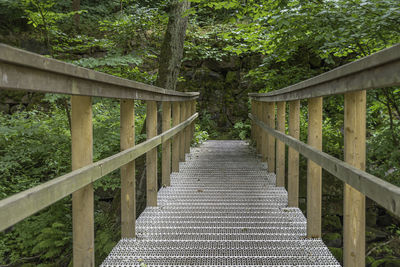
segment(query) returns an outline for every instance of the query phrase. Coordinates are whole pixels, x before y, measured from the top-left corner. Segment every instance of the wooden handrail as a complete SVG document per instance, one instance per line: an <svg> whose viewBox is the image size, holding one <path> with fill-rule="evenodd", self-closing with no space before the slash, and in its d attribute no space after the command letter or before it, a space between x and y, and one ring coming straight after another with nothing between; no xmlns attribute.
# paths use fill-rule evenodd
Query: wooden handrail
<svg viewBox="0 0 400 267"><path fill-rule="evenodd" d="M32 188L16 194L0 201L0 232L22 220L80 189L128 163L151 150L182 131L194 121L198 116L197 112L185 121L163 133L154 137L131 148L76 170L64 175Z"/></svg>
<svg viewBox="0 0 400 267"><path fill-rule="evenodd" d="M180 92L161 88L91 70L29 52L2 44L0 44L0 89L32 91L61 94L104 97L111 98L143 100L160 101L185 101L198 98L199 92Z"/></svg>

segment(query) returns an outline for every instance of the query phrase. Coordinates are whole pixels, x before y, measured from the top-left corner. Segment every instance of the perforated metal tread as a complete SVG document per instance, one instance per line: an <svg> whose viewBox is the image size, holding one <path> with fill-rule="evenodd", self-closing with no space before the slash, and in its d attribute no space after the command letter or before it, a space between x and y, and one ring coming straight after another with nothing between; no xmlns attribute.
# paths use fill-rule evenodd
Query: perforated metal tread
<svg viewBox="0 0 400 267"><path fill-rule="evenodd" d="M244 141L207 141L199 148L191 149L191 153L186 156L186 162L180 163L180 173L171 173L171 186L160 190L158 194L158 207L147 207L136 221L136 239L122 239L103 262L102 266L340 266L327 248L320 239L306 239L306 220L298 208L287 208L287 191L283 188L275 187L275 175L267 171L265 163L261 162Z"/></svg>

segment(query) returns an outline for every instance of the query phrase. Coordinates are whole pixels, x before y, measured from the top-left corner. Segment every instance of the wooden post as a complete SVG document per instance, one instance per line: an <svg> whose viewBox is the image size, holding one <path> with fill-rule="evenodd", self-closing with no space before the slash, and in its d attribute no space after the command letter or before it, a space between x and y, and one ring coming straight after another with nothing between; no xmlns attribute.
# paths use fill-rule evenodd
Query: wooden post
<svg viewBox="0 0 400 267"><path fill-rule="evenodd" d="M344 188L344 213L343 223L344 221L343 234L344 238L343 245L343 258L345 267L358 267L365 266L365 196L357 190L345 183ZM344 101L345 114L344 121L344 146L345 150L344 157L345 161L351 165L365 171L366 161L366 147L365 143L366 137L366 91L364 90L345 94Z"/></svg>
<svg viewBox="0 0 400 267"><path fill-rule="evenodd" d="M157 206L157 193L158 189L157 182L157 148L155 148L146 153L146 170L147 178L146 176L147 190L147 206ZM157 135L157 105L156 101L146 101L147 106L146 131L147 136L147 140Z"/></svg>
<svg viewBox="0 0 400 267"><path fill-rule="evenodd" d="M190 138L191 127L189 126L187 126L184 131L185 135L185 153L190 153L190 148L191 136ZM186 110L186 116L185 120L188 119L191 115L192 108L191 107L191 101L187 101L185 102Z"/></svg>
<svg viewBox="0 0 400 267"><path fill-rule="evenodd" d="M192 110L191 114L194 115L196 112L196 105L197 103L195 99L194 101L193 99L192 104L191 106ZM195 122L194 120L191 126L192 131L191 134L191 140L193 140L195 131Z"/></svg>
<svg viewBox="0 0 400 267"><path fill-rule="evenodd" d="M263 132L264 132L262 128L260 127L256 127L258 128L257 133L257 152L258 154L262 154L262 140ZM257 101L257 109L256 114L257 112L257 118L258 120L262 120L262 110L263 110L262 106L262 102Z"/></svg>
<svg viewBox="0 0 400 267"><path fill-rule="evenodd" d="M276 186L279 187L285 187L285 144L279 140L277 140L276 147ZM286 128L285 130L286 124L285 126L286 116L286 102L277 102L277 130L283 133L285 133Z"/></svg>
<svg viewBox="0 0 400 267"><path fill-rule="evenodd" d="M308 159L307 178L307 238L321 238L321 209L322 187L322 171L321 167L312 161ZM316 97L308 100L308 144L313 147L317 148L318 150L322 150L322 109L323 97Z"/></svg>
<svg viewBox="0 0 400 267"><path fill-rule="evenodd" d="M266 131L260 128L261 132L261 149L262 161L267 162L268 141L268 135ZM261 112L261 117L259 118L262 122L267 123L267 107L268 103L266 102L260 102L261 107L262 105Z"/></svg>
<svg viewBox="0 0 400 267"><path fill-rule="evenodd" d="M275 172L275 139L272 135L268 135L268 153L267 157L268 165L268 171L271 172ZM275 103L273 102L268 102L267 107L267 125L272 128L275 129Z"/></svg>
<svg viewBox="0 0 400 267"><path fill-rule="evenodd" d="M185 134L185 130L183 130L179 133L180 139L180 149L179 158L180 162L184 162L185 160L185 140L186 136ZM180 122L181 122L185 121L186 117L186 106L184 101L180 102Z"/></svg>
<svg viewBox="0 0 400 267"><path fill-rule="evenodd" d="M173 138L172 143L172 172L179 172L179 163L180 143L180 134L176 134ZM177 126L180 122L180 103L178 102L173 102L172 105L172 126Z"/></svg>
<svg viewBox="0 0 400 267"><path fill-rule="evenodd" d="M135 161L133 161L121 167L121 238L135 238L136 205L135 178ZM120 100L120 147L122 151L132 147L135 145L135 125L134 104L134 100Z"/></svg>
<svg viewBox="0 0 400 267"><path fill-rule="evenodd" d="M255 140L254 135L255 137L255 124L252 120L251 122L251 139L254 143ZM255 115L255 110L254 105L255 107L255 102L252 98L250 101L251 108L251 112L250 112L254 117Z"/></svg>
<svg viewBox="0 0 400 267"><path fill-rule="evenodd" d="M171 161L171 139L165 141L162 145L162 185L165 186L170 186ZM169 102L162 102L162 131L164 132L170 129L171 123L171 103Z"/></svg>
<svg viewBox="0 0 400 267"><path fill-rule="evenodd" d="M299 153L293 148L289 147L288 150L288 207L298 207L299 183ZM289 135L297 139L301 138L300 137L300 100L297 100L289 102Z"/></svg>
<svg viewBox="0 0 400 267"><path fill-rule="evenodd" d="M73 237L73 266L95 266L94 249L94 206L93 185L90 184L72 194ZM93 141L92 118L92 110L91 97L83 96L71 96L71 119L72 151L72 170L78 169L92 163L93 159Z"/></svg>

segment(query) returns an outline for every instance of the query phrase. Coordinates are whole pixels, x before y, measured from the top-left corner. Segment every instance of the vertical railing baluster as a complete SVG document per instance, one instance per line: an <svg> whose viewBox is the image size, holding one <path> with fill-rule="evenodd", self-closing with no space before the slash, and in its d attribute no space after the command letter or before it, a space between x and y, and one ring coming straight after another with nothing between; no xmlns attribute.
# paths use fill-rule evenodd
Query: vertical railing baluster
<svg viewBox="0 0 400 267"><path fill-rule="evenodd" d="M267 162L268 141L268 135L266 131L261 128L261 150L262 160L263 162ZM266 102L260 102L260 105L262 105L261 112L261 117L258 119L260 120L266 124L267 122L267 107L268 103Z"/></svg>
<svg viewBox="0 0 400 267"><path fill-rule="evenodd" d="M192 111L191 113L193 116L196 112L196 104L197 104L196 100L193 100L192 103L191 107ZM189 139L193 140L195 131L195 121L193 121L191 127L191 138Z"/></svg>
<svg viewBox="0 0 400 267"><path fill-rule="evenodd" d="M284 187L285 185L285 145L282 141L278 140L277 139L276 146L276 186L279 187ZM286 102L277 102L277 130L285 134L285 130L286 114Z"/></svg>
<svg viewBox="0 0 400 267"><path fill-rule="evenodd" d="M184 131L185 137L185 153L190 153L190 143L191 139L190 134L191 127L190 126L186 126ZM185 103L186 115L185 120L189 118L191 115L191 109L192 111L191 105L191 101L186 101Z"/></svg>
<svg viewBox="0 0 400 267"><path fill-rule="evenodd" d="M345 183L344 187L343 236L343 258L345 267L358 267L365 266L365 195L360 192L349 185ZM345 151L344 158L346 162L353 166L365 171L366 161L366 91L364 90L345 94L344 99L345 116L344 117L344 145Z"/></svg>
<svg viewBox="0 0 400 267"><path fill-rule="evenodd" d="M288 207L298 207L299 183L299 154L294 148L290 147L288 149ZM289 135L297 139L301 138L300 137L300 100L289 101Z"/></svg>
<svg viewBox="0 0 400 267"><path fill-rule="evenodd" d="M95 266L94 249L94 204L93 185L90 184L72 194L73 239L73 266ZM72 157L72 170L78 169L92 163L93 159L93 141L92 118L92 108L91 97L83 96L71 96L71 113Z"/></svg>
<svg viewBox="0 0 400 267"><path fill-rule="evenodd" d="M262 154L262 142L263 132L264 132L262 128L258 126L257 133L257 152L258 154ZM262 102L258 101L257 102L257 111L256 109L257 116L256 116L258 120L261 120L262 116L262 110L263 110L262 106Z"/></svg>
<svg viewBox="0 0 400 267"><path fill-rule="evenodd" d="M307 178L307 237L312 238L317 238L321 237L321 209L322 187L322 171L321 167L312 161L308 159ZM323 97L316 97L308 100L308 144L313 147L319 150L322 150L322 111Z"/></svg>
<svg viewBox="0 0 400 267"><path fill-rule="evenodd" d="M162 145L162 185L165 186L170 186L171 161L171 139L167 139ZM164 132L170 129L171 127L171 102L162 102L162 131Z"/></svg>
<svg viewBox="0 0 400 267"><path fill-rule="evenodd" d="M255 124L253 120L251 120L251 139L253 142L254 144L255 140ZM255 116L255 102L252 98L250 101L251 109L251 111L250 112L253 117Z"/></svg>
<svg viewBox="0 0 400 267"><path fill-rule="evenodd" d="M268 135L268 171L271 172L275 172L275 139L272 135ZM267 107L267 125L273 129L275 129L275 102L268 102Z"/></svg>
<svg viewBox="0 0 400 267"><path fill-rule="evenodd" d="M186 139L185 131L183 130L179 132L180 140L180 151L179 156L180 162L184 162L185 160L185 137ZM186 120L186 105L184 101L180 102L180 123Z"/></svg>
<svg viewBox="0 0 400 267"><path fill-rule="evenodd" d="M131 162L121 167L121 238L135 238L136 205L135 178L135 161L131 161ZM135 125L134 104L134 100L129 100L125 99L120 101L120 147L121 151L125 150L134 146L135 144Z"/></svg>
<svg viewBox="0 0 400 267"><path fill-rule="evenodd" d="M179 172L179 165L180 145L180 134L178 133L173 137L172 144L172 172ZM172 105L172 125L173 127L179 124L180 122L180 102L173 102Z"/></svg>
<svg viewBox="0 0 400 267"><path fill-rule="evenodd" d="M146 171L147 197L146 195L147 201L147 206L157 206L157 193L158 189L157 182L157 147L146 153ZM147 140L148 140L157 135L157 105L156 101L146 101L147 107L146 126L146 130Z"/></svg>

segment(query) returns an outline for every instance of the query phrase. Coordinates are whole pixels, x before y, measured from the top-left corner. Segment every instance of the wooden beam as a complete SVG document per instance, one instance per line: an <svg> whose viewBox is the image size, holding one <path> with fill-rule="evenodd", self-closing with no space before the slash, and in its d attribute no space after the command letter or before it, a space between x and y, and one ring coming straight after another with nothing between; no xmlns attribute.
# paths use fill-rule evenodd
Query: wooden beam
<svg viewBox="0 0 400 267"><path fill-rule="evenodd" d="M268 171L271 172L275 172L275 138L271 135L269 135L268 138L268 157L267 155L268 161ZM275 129L275 103L271 102L272 103L267 103L267 125L272 128Z"/></svg>
<svg viewBox="0 0 400 267"><path fill-rule="evenodd" d="M178 134L176 135L175 135L172 141L172 172L179 172L179 164L180 144L180 135ZM172 125L175 126L179 124L180 122L180 103L178 102L173 102L172 105Z"/></svg>
<svg viewBox="0 0 400 267"><path fill-rule="evenodd" d="M180 101L194 99L198 98L199 93L187 92L187 93L169 90L149 85L91 70L29 52L15 48L0 43L0 77L0 89L20 90L29 91L38 91L47 93L68 94L74 95L93 96L126 99L134 99L160 101Z"/></svg>
<svg viewBox="0 0 400 267"><path fill-rule="evenodd" d="M271 128L261 121L249 114L249 117L259 126L273 136L281 140L307 158L321 166L330 173L342 181L350 185L389 211L400 217L400 188L366 172L354 167L347 163L340 160L306 144L288 135L282 133Z"/></svg>
<svg viewBox="0 0 400 267"><path fill-rule="evenodd" d="M180 162L185 162L185 140L186 136L185 134L185 130L184 130L179 134L180 138L180 149L179 158ZM184 121L186 118L186 107L185 102L180 102L180 117L181 121Z"/></svg>
<svg viewBox="0 0 400 267"><path fill-rule="evenodd" d="M188 127L184 130L185 138L185 153L190 153L190 144L191 140L190 131L190 127ZM189 116L190 118L192 108L191 107L191 103L190 101L186 101L185 103L186 109L186 114L185 121Z"/></svg>
<svg viewBox="0 0 400 267"><path fill-rule="evenodd" d="M288 151L288 207L298 207L299 185L299 154L296 150L289 146ZM289 102L289 135L296 139L300 139L300 100L297 100Z"/></svg>
<svg viewBox="0 0 400 267"><path fill-rule="evenodd" d="M157 206L157 194L158 190L157 179L157 148L155 148L146 153L146 173L147 193L146 197L147 201L147 206ZM147 108L146 115L147 113L146 120L146 128L147 140L151 139L157 135L157 103L154 101L147 101L146 104Z"/></svg>
<svg viewBox="0 0 400 267"><path fill-rule="evenodd" d="M279 187L285 187L285 145L282 141L278 140L277 139L276 146L276 186ZM286 102L277 102L277 130L281 132L285 133L286 129Z"/></svg>
<svg viewBox="0 0 400 267"><path fill-rule="evenodd" d="M135 165L135 161L132 161L121 167L121 238L135 238L136 205L136 196ZM135 146L135 123L134 100L120 100L120 144L121 152Z"/></svg>
<svg viewBox="0 0 400 267"><path fill-rule="evenodd" d="M252 120L251 122L251 139L254 143L255 141L255 128L256 126L254 122ZM251 104L249 105L251 105L251 109L250 113L254 116L255 116L255 102L254 100L250 100Z"/></svg>
<svg viewBox="0 0 400 267"><path fill-rule="evenodd" d="M261 129L259 127L257 130L257 152L258 154L262 154L262 141L263 133ZM257 101L257 107L256 105L257 111L256 109L257 117L257 118L261 120L262 118L262 103Z"/></svg>
<svg viewBox="0 0 400 267"><path fill-rule="evenodd" d="M267 162L268 148L268 134L260 129L261 139L261 150L262 161ZM259 104L262 108L261 109L260 120L261 120L266 123L267 123L268 118L267 115L267 103L259 102Z"/></svg>
<svg viewBox="0 0 400 267"><path fill-rule="evenodd" d="M170 186L171 161L171 140L166 140L162 145L162 185L165 186ZM162 105L162 131L164 132L170 129L171 127L171 103L169 102L163 102Z"/></svg>
<svg viewBox="0 0 400 267"><path fill-rule="evenodd" d="M322 188L322 168L316 163L309 159L307 169L307 238L321 238L321 222ZM322 150L322 106L323 100L321 96L317 98L312 98L308 100L308 144L313 147L319 150Z"/></svg>
<svg viewBox="0 0 400 267"><path fill-rule="evenodd" d="M72 194L73 247L73 262L74 266L95 266L94 249L94 204L93 185L90 183ZM72 159L72 170L76 170L92 163L93 159L93 142L92 119L92 110L91 97L77 96L71 96L71 115Z"/></svg>
<svg viewBox="0 0 400 267"><path fill-rule="evenodd" d="M360 267L365 265L365 195L346 183L344 189L343 230L343 252L344 266ZM344 147L345 151L344 158L347 163L361 170L365 170L366 162L366 90L362 91L345 94L344 110Z"/></svg>

